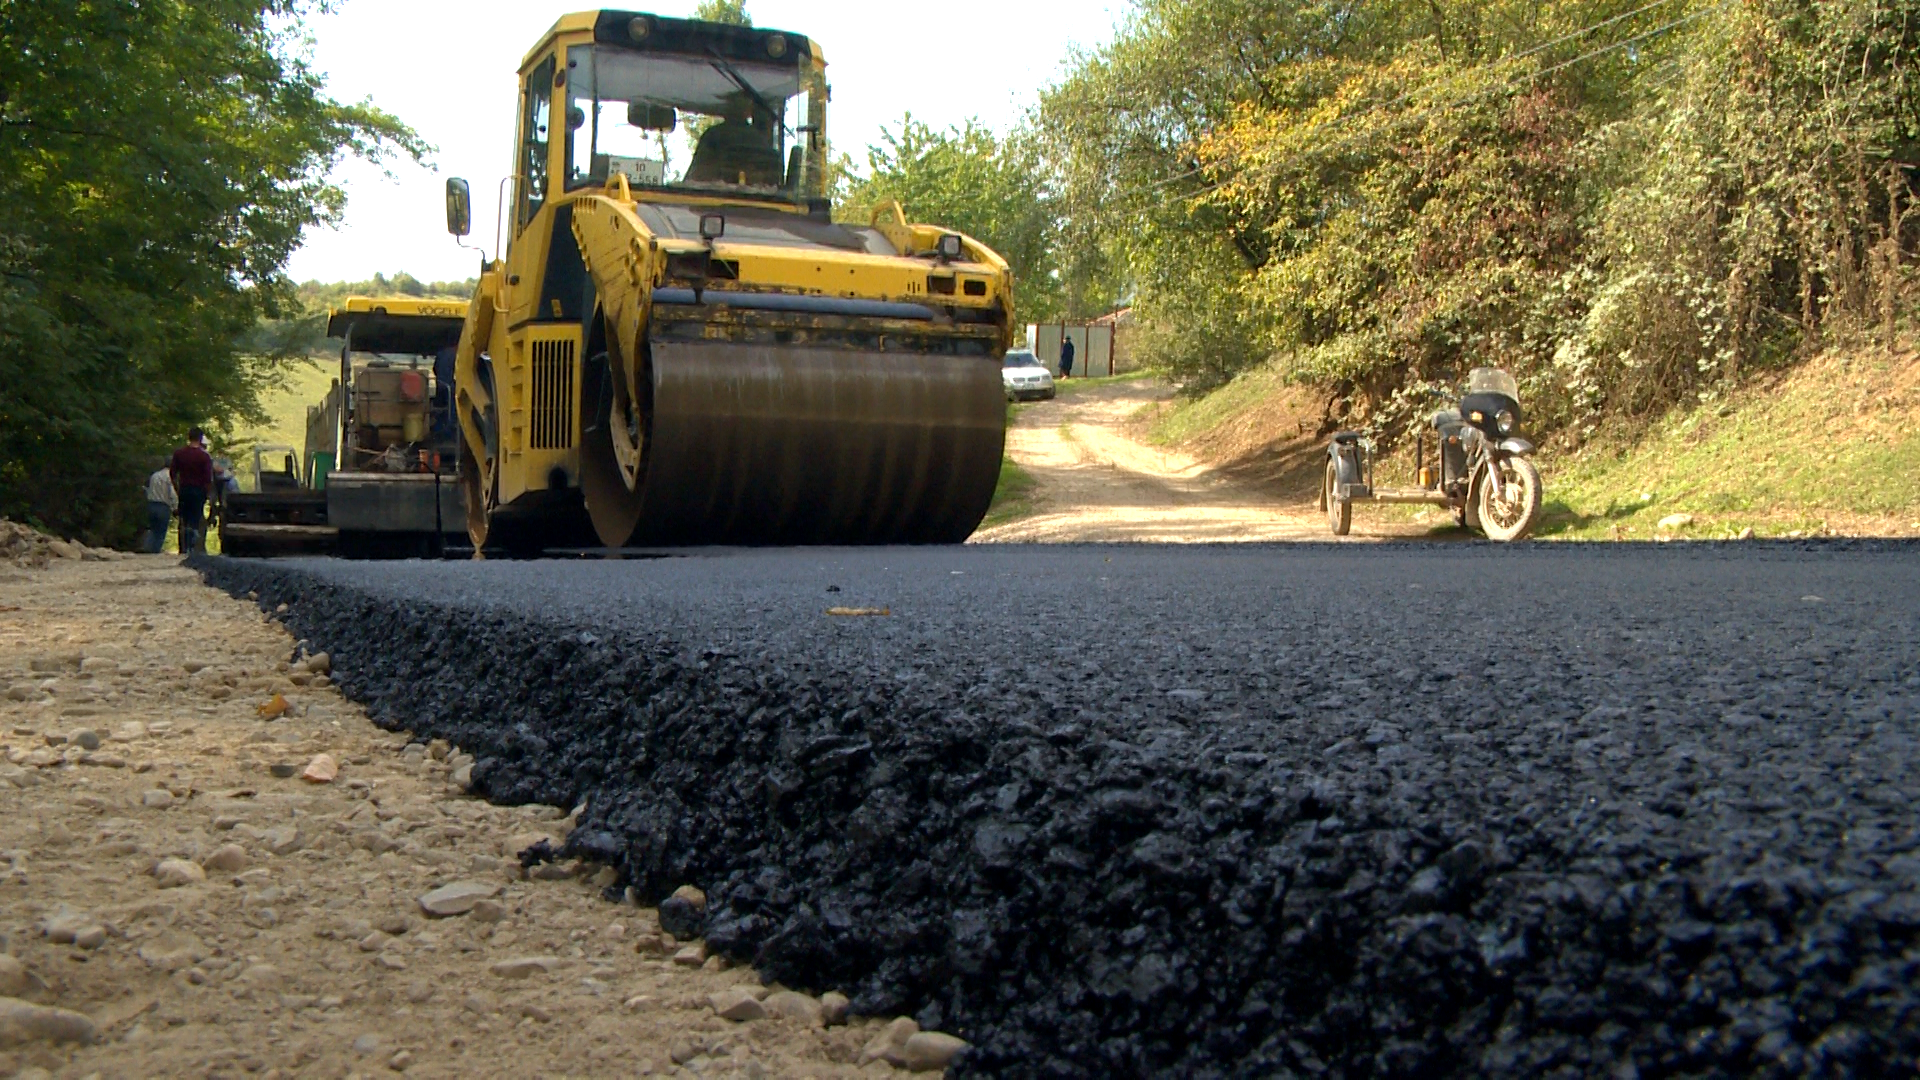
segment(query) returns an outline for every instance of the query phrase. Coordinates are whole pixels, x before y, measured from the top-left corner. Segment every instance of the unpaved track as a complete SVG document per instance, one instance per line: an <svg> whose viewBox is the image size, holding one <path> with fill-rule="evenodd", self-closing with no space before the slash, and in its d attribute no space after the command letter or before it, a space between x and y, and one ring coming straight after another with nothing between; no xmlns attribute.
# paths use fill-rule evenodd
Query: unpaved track
<svg viewBox="0 0 1920 1080"><path fill-rule="evenodd" d="M1163 384L1143 380L1070 391L1057 399L1023 407L1008 432L1009 455L1037 480L1034 515L974 534L976 542L1216 542L1332 539L1323 516L1312 504L1289 500L1223 475L1182 452L1143 443L1135 416L1145 407L1171 398L1173 391Z"/></svg>
<svg viewBox="0 0 1920 1080"><path fill-rule="evenodd" d="M707 1076L826 1077L891 1074L886 1064L854 1065L870 1032L860 1025L823 1029L780 1018L735 1025L712 1014L709 994L760 984L752 971L675 966L662 951L655 911L608 902L586 874L531 881L511 854L542 838L561 839L573 823L554 807L497 807L459 793L447 762L400 750L408 739L375 728L361 708L288 666L295 641L252 606L209 589L169 557L0 571L0 983L0 992L88 1015L99 1030L94 1046L15 1045L0 1027L0 1076L125 1077L419 1075L473 1077L687 1075L676 1059ZM499 920L424 918L416 899L432 888L462 879L499 887ZM201 883L163 889L150 871L160 859L206 860L225 845L236 845ZM305 763L322 751L340 759L341 776L325 786L270 775L273 763ZM44 923L63 911L104 932L83 946L49 939ZM512 979L492 971L498 960L544 957L552 970ZM255 709L278 692L295 715L267 723ZM93 730L105 740L93 751L48 740Z"/></svg>

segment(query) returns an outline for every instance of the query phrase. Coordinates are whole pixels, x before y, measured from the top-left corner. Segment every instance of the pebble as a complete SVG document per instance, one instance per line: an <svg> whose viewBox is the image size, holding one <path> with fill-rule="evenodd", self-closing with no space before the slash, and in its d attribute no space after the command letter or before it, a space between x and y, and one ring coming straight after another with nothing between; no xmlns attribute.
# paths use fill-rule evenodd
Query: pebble
<svg viewBox="0 0 1920 1080"><path fill-rule="evenodd" d="M269 772L273 777L284 779L293 777L300 772L300 766L293 763L274 763L269 766Z"/></svg>
<svg viewBox="0 0 1920 1080"><path fill-rule="evenodd" d="M227 844L216 849L203 860L202 865L206 870L218 872L235 873L245 869L249 861L246 850L237 844Z"/></svg>
<svg viewBox="0 0 1920 1080"><path fill-rule="evenodd" d="M403 1072L409 1069L414 1062L414 1057L410 1051L402 1050L393 1055L387 1063L390 1070L398 1072Z"/></svg>
<svg viewBox="0 0 1920 1080"><path fill-rule="evenodd" d="M72 944L81 932L95 925L96 920L86 912L63 905L41 921L42 934L49 940L57 944Z"/></svg>
<svg viewBox="0 0 1920 1080"><path fill-rule="evenodd" d="M417 898L420 908L430 916L441 918L452 917L468 914L482 901L492 899L500 890L500 885L475 881L457 881L431 891Z"/></svg>
<svg viewBox="0 0 1920 1080"><path fill-rule="evenodd" d="M482 923L497 923L504 919L506 912L504 905L495 900L478 900L471 909L470 916L472 920Z"/></svg>
<svg viewBox="0 0 1920 1080"><path fill-rule="evenodd" d="M537 974L549 974L563 964L558 958L548 957L524 957L497 961L489 967L494 975L508 979L525 979Z"/></svg>
<svg viewBox="0 0 1920 1080"><path fill-rule="evenodd" d="M332 658L328 652L320 652L312 655L306 660L305 667L307 672L317 675L327 675L331 673Z"/></svg>
<svg viewBox="0 0 1920 1080"><path fill-rule="evenodd" d="M732 988L709 995L709 1001L716 1015L733 1022L747 1022L764 1019L769 1015L767 1007L751 993L739 988Z"/></svg>
<svg viewBox="0 0 1920 1080"><path fill-rule="evenodd" d="M697 943L683 947L676 952L672 958L672 962L678 966L693 968L697 968L703 965L707 957L705 945Z"/></svg>
<svg viewBox="0 0 1920 1080"><path fill-rule="evenodd" d="M160 862L154 869L153 873L160 888L171 888L189 885L205 881L207 876L205 870L197 864L185 859L168 859Z"/></svg>
<svg viewBox="0 0 1920 1080"><path fill-rule="evenodd" d="M815 1027L825 1026L824 1008L819 1000L800 992L785 990L769 994L763 1003L770 1014Z"/></svg>
<svg viewBox="0 0 1920 1080"><path fill-rule="evenodd" d="M90 950L97 949L104 945L108 937L108 931L102 926L96 924L83 929L74 937L73 942L79 948Z"/></svg>
<svg viewBox="0 0 1920 1080"><path fill-rule="evenodd" d="M0 952L0 998L24 998L38 995L47 989L47 984L16 957Z"/></svg>
<svg viewBox="0 0 1920 1080"><path fill-rule="evenodd" d="M919 1033L918 1024L910 1017L899 1017L892 1021L877 1035L866 1044L859 1055L859 1064L863 1066L875 1061L882 1061L897 1067L905 1065L905 1046L910 1038Z"/></svg>
<svg viewBox="0 0 1920 1080"><path fill-rule="evenodd" d="M371 1034L363 1034L355 1039L352 1044L352 1048L355 1053L363 1055L369 1055L377 1052L380 1047L380 1041L377 1035Z"/></svg>
<svg viewBox="0 0 1920 1080"><path fill-rule="evenodd" d="M824 1023L829 1026L838 1026L846 1023L850 1008L850 999L845 995L836 991L829 991L820 997Z"/></svg>
<svg viewBox="0 0 1920 1080"><path fill-rule="evenodd" d="M91 1044L95 1038L95 1023L84 1014L68 1010L37 1005L11 998L0 997L0 1048L38 1042Z"/></svg>
<svg viewBox="0 0 1920 1080"><path fill-rule="evenodd" d="M88 751L97 750L102 744L102 738L97 731L90 729L79 729L68 736L68 741Z"/></svg>
<svg viewBox="0 0 1920 1080"><path fill-rule="evenodd" d="M174 805L175 799L171 792L164 789L153 789L143 793L141 800L143 806L149 809L166 809Z"/></svg>
<svg viewBox="0 0 1920 1080"><path fill-rule="evenodd" d="M920 1072L940 1070L945 1068L960 1051L968 1046L966 1042L954 1036L939 1032L920 1032L910 1036L905 1042L902 1055L904 1066L911 1071Z"/></svg>
<svg viewBox="0 0 1920 1080"><path fill-rule="evenodd" d="M450 776L450 782L464 790L471 790L472 782L473 764L469 762L462 764L454 769Z"/></svg>
<svg viewBox="0 0 1920 1080"><path fill-rule="evenodd" d="M314 756L301 774L304 779L314 783L330 783L338 776L339 768L337 761L329 754L323 753Z"/></svg>

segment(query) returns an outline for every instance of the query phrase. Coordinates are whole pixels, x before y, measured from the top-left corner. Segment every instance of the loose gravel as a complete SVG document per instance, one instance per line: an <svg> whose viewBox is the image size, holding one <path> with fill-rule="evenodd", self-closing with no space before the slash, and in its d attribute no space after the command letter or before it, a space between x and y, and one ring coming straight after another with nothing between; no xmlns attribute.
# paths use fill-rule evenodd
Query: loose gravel
<svg viewBox="0 0 1920 1080"><path fill-rule="evenodd" d="M965 1037L956 1075L1844 1075L1909 1070L1920 1053L1920 834L1920 546L1872 543L1749 545L950 549L720 552L657 560L458 564L206 563L212 582L258 600L333 658L337 680L380 723L451 741L477 756L471 783L497 801L585 805L567 851L609 863L648 901L691 883L706 891L706 913L665 903L661 922L794 987L848 990L855 1015L917 1014L919 1026Z"/></svg>

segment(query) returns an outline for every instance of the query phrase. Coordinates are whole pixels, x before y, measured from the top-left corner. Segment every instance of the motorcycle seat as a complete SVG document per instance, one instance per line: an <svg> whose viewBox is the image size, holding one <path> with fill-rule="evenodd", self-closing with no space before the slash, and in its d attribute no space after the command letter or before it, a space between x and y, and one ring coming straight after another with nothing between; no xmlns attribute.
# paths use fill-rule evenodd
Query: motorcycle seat
<svg viewBox="0 0 1920 1080"><path fill-rule="evenodd" d="M1459 411L1455 409L1445 409L1435 412L1431 419L1432 426L1437 430L1444 433L1456 429L1462 425L1462 417Z"/></svg>
<svg viewBox="0 0 1920 1080"><path fill-rule="evenodd" d="M1330 439L1335 445L1351 445L1360 442L1363 437L1363 433L1358 431L1347 430L1335 432Z"/></svg>

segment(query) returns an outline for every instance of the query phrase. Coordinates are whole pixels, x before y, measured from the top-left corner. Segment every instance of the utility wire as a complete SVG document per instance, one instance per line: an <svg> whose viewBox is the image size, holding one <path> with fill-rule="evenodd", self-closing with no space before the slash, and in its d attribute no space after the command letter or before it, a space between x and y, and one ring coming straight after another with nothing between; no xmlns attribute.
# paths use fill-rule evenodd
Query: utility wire
<svg viewBox="0 0 1920 1080"><path fill-rule="evenodd" d="M1610 52L1628 47L1729 7L1738 0L1722 0L1713 6L1678 18L1655 28L1528 74L1499 86L1486 87L1455 100L1439 102L1408 114L1401 120L1413 120L1455 106L1496 91L1515 89L1524 84ZM1194 192L1180 193L1150 205L1147 210L1159 209L1183 200L1197 199L1239 182L1242 178L1237 177L1206 186ZM1301 157L1302 153L1293 153L1262 171L1262 178L1270 178L1278 172L1281 164ZM1324 150L1338 147L1363 135L1365 131L1355 131L1317 149ZM1369 109L1328 123L1332 125L1358 119L1375 110ZM1405 100L1409 95L1402 95L1394 101Z"/></svg>
<svg viewBox="0 0 1920 1080"><path fill-rule="evenodd" d="M1652 0L1638 8L1572 31L1523 51L1482 65L1474 70L1483 71L1502 64L1508 64L1531 57L1568 41L1579 38L1673 2L1675 0ZM1203 173L1205 167L1195 167L1122 193L1121 197L1128 198L1150 192L1171 183ZM1368 106L1330 122L1341 123L1367 113L1389 108L1434 87L1430 85L1403 93L1385 102ZM1456 73L1449 78L1458 78L1466 73Z"/></svg>

